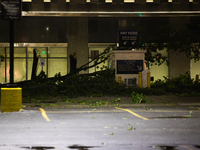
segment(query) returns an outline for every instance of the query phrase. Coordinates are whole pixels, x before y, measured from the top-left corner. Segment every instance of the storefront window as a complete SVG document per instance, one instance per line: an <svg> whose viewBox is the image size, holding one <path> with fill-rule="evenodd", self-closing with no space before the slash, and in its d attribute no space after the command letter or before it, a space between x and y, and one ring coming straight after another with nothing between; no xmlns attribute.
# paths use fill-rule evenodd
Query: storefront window
<svg viewBox="0 0 200 150"><path fill-rule="evenodd" d="M3 55L5 58L5 48L4 47L0 47L0 55Z"/></svg>
<svg viewBox="0 0 200 150"><path fill-rule="evenodd" d="M33 62L34 54L34 50L35 48L37 54L38 60L36 75L39 75L41 71L44 71L47 76L50 77L54 77L56 73L61 73L61 75L66 75L67 73L67 47L47 47L48 45L45 47L15 47L14 50L14 82L18 82L26 80L31 80ZM0 55L3 55L5 58L4 62L1 62L0 71L0 83L5 83L3 82L9 83L10 81L10 48L8 47L0 47ZM43 65L42 66L41 61L45 61Z"/></svg>
<svg viewBox="0 0 200 150"><path fill-rule="evenodd" d="M40 57L47 57L47 48L46 47L44 48L36 48L37 53L39 56Z"/></svg>
<svg viewBox="0 0 200 150"><path fill-rule="evenodd" d="M89 48L89 61L90 61L96 57L96 54L100 55L105 49L107 47L98 47L94 48L96 47L93 47ZM106 68L107 66L108 68L108 61L105 61L105 63L102 63L100 64L95 67L93 67L89 69L89 73L91 73L102 70L102 69L105 70ZM94 65L94 60L93 62L88 65L90 66Z"/></svg>
<svg viewBox="0 0 200 150"><path fill-rule="evenodd" d="M31 80L32 70L33 62L33 58L28 58L27 61L27 80Z"/></svg>
<svg viewBox="0 0 200 150"><path fill-rule="evenodd" d="M26 59L15 59L14 62L14 82L18 82L26 80ZM6 82L9 83L10 81L10 60L8 57L6 60L6 68L3 74L6 74Z"/></svg>
<svg viewBox="0 0 200 150"><path fill-rule="evenodd" d="M22 57L26 58L26 48L14 48L14 57ZM9 49L8 47L7 49Z"/></svg>
<svg viewBox="0 0 200 150"><path fill-rule="evenodd" d="M59 73L60 72L62 76L67 74L67 59L49 59L48 62L48 69L49 67L48 72L48 76L50 77L54 77L56 73Z"/></svg>
<svg viewBox="0 0 200 150"><path fill-rule="evenodd" d="M4 83L5 81L5 61L3 62L1 62L0 71L0 83Z"/></svg>
<svg viewBox="0 0 200 150"><path fill-rule="evenodd" d="M54 77L56 73L61 73L61 75L66 75L67 73L67 48L65 47L66 48L58 47L52 47L48 49L48 76L50 77Z"/></svg>
<svg viewBox="0 0 200 150"><path fill-rule="evenodd" d="M27 50L27 57L33 57L33 52L34 48L30 47L28 47Z"/></svg>
<svg viewBox="0 0 200 150"><path fill-rule="evenodd" d="M47 48L45 47L40 47L34 48L32 47L28 47L27 50L27 54L28 56L26 57L34 57L34 52L33 54L34 50L35 49L38 57L47 57Z"/></svg>
<svg viewBox="0 0 200 150"><path fill-rule="evenodd" d="M52 47L48 49L48 57L67 57L67 48L63 48L57 47L58 48L54 47Z"/></svg>
<svg viewBox="0 0 200 150"><path fill-rule="evenodd" d="M22 59L15 59L14 62L14 82L18 82L26 80L26 59L24 58Z"/></svg>
<svg viewBox="0 0 200 150"><path fill-rule="evenodd" d="M34 54L34 50L36 50L36 54L38 58L38 66L36 72L38 73L36 73L37 75L40 74L41 71L44 71L47 76L47 47L30 47L28 48L27 49L27 58L28 56L27 63L27 79L30 80L31 80L32 71L33 61ZM41 66L40 61L41 63L41 59L44 60L45 64L44 62L44 66Z"/></svg>
<svg viewBox="0 0 200 150"><path fill-rule="evenodd" d="M0 62L0 83L4 83L5 81L5 60L4 58L4 62ZM0 55L3 55L5 58L5 48L4 47L0 47Z"/></svg>
<svg viewBox="0 0 200 150"><path fill-rule="evenodd" d="M5 71L6 77L5 75L6 79L6 83L9 83L10 81L10 59L8 57L6 60L6 66Z"/></svg>

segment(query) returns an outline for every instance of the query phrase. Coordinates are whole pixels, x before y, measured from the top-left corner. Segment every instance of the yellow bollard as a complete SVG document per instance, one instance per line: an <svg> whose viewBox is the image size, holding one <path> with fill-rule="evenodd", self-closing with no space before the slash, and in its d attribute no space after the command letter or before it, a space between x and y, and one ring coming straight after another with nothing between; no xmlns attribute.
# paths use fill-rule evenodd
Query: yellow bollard
<svg viewBox="0 0 200 150"><path fill-rule="evenodd" d="M1 88L1 112L7 112L20 111L22 108L22 88Z"/></svg>
<svg viewBox="0 0 200 150"><path fill-rule="evenodd" d="M121 84L122 80L121 76L118 76L118 83Z"/></svg>
<svg viewBox="0 0 200 150"><path fill-rule="evenodd" d="M138 76L139 74L139 87L142 88L142 72L139 72Z"/></svg>
<svg viewBox="0 0 200 150"><path fill-rule="evenodd" d="M198 84L199 80L199 75L196 75L196 81Z"/></svg>
<svg viewBox="0 0 200 150"><path fill-rule="evenodd" d="M147 75L147 87L150 88L150 83L151 77L150 76L150 72L148 72Z"/></svg>

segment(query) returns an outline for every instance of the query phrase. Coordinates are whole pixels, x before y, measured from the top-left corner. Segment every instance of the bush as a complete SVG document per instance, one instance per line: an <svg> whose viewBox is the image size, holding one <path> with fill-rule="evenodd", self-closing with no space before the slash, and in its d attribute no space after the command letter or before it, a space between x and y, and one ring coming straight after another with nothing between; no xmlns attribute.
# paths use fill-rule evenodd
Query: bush
<svg viewBox="0 0 200 150"><path fill-rule="evenodd" d="M132 94L132 101L129 103L146 103L148 99L149 98L146 98L143 94L143 93L140 94L133 91Z"/></svg>
<svg viewBox="0 0 200 150"><path fill-rule="evenodd" d="M188 74L181 75L178 77L172 79L158 80L151 84L151 88L142 88L128 87L122 83L120 84L115 81L115 71L110 69L98 72L92 76L86 75L74 75L63 77L61 77L60 73L56 74L54 78L50 79L47 79L43 71L33 81L25 82L22 87L23 89L23 97L30 97L47 96L45 97L63 96L71 98L71 97L88 96L86 97L93 96L106 96L104 95L111 96L129 96L135 99L140 96L149 95L165 95L169 93L179 95L190 95L194 96L195 94L197 97L200 92L200 83L195 82L191 80ZM137 93L135 98L133 94L133 93Z"/></svg>
<svg viewBox="0 0 200 150"><path fill-rule="evenodd" d="M186 72L186 73L177 77L170 79L165 78L165 80L160 80L160 79L155 81L155 82L151 84L151 87L154 89L161 89L167 93L177 94L184 93L189 93L185 95L187 95L192 92L195 93L199 93L200 91L200 83L196 82L193 78L192 80L188 72Z"/></svg>

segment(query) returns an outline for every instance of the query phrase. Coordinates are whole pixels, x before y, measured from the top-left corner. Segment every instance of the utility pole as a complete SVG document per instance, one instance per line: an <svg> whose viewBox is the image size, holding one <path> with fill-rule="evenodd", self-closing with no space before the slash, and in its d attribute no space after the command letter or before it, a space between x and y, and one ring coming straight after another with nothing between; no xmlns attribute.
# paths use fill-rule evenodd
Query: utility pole
<svg viewBox="0 0 200 150"><path fill-rule="evenodd" d="M13 84L14 82L14 20L10 20L9 23L9 31L10 35L9 33L10 39L10 84Z"/></svg>
<svg viewBox="0 0 200 150"><path fill-rule="evenodd" d="M14 82L14 20L20 20L21 18L22 7L22 3L21 0L3 0L1 1L2 7L2 20L8 20L9 22L9 27L10 49L10 71L9 69L10 75L10 85L12 86Z"/></svg>

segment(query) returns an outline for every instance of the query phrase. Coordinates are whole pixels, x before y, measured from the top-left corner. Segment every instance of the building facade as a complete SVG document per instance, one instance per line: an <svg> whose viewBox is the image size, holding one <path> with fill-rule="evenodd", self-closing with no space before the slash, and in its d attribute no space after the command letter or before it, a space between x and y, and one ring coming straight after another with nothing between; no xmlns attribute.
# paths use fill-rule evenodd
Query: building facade
<svg viewBox="0 0 200 150"><path fill-rule="evenodd" d="M168 24L172 26L176 29L184 28L185 25L200 18L200 2L197 0L22 0L22 19L14 21L14 78L15 82L26 80L30 80L31 76L33 56L33 49L37 49L38 53L43 60L45 60L45 66L39 66L37 74L42 70L50 77L53 77L56 73L61 72L61 76L66 74L70 71L69 56L75 52L77 53L77 67L81 66L91 60L91 56L94 51L98 51L99 54L108 46L115 43L119 43L119 30L140 30L143 25L147 25L149 33L141 34L141 38L147 36L158 29L158 27ZM192 78L194 78L196 74L200 74L199 62L195 62L191 59L184 55L186 54L167 49L162 52L164 56L169 57L169 66L163 64L160 66L154 65L150 68L151 74L156 79L163 79L163 76L174 77L189 71ZM0 74L0 82L9 82L9 21L5 20L0 20L0 54L5 55L5 61L1 63ZM97 68L93 68L80 73L90 73L98 70Z"/></svg>

